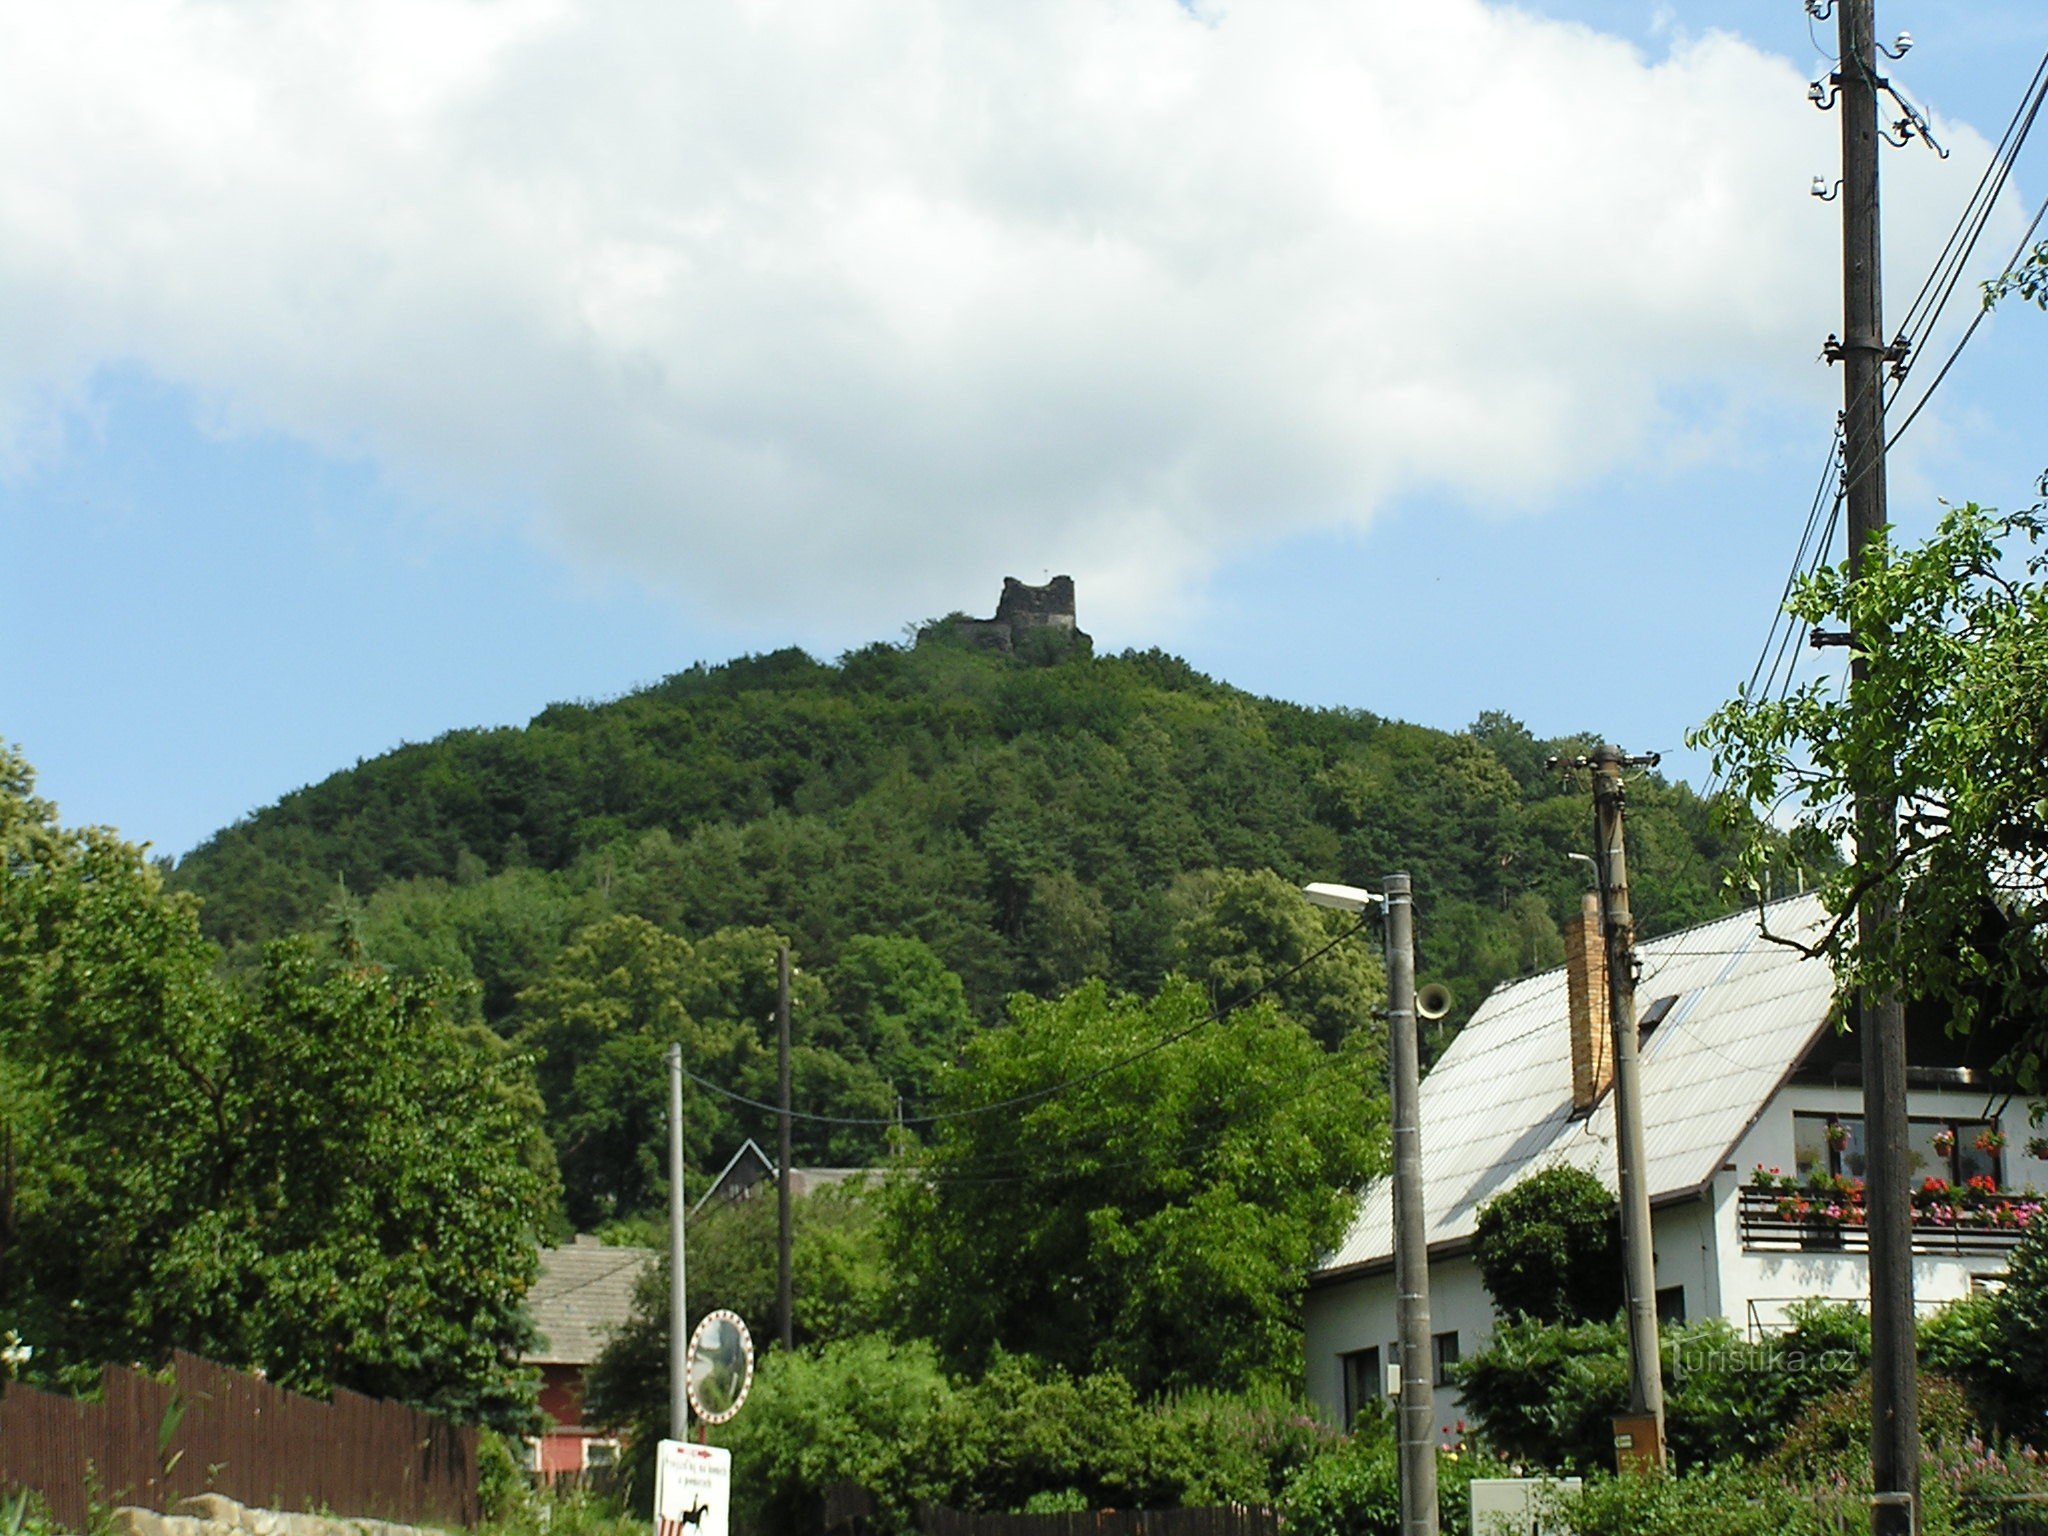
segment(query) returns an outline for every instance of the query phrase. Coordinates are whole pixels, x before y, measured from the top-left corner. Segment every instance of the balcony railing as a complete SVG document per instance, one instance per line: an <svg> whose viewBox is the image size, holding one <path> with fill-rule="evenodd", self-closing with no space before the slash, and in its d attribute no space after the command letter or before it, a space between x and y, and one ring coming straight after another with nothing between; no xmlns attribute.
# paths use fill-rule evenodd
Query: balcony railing
<svg viewBox="0 0 2048 1536"><path fill-rule="evenodd" d="M1833 1202L1803 1194L1789 1195L1781 1191L1745 1188L1739 1193L1739 1231L1744 1248L1763 1251L1868 1252L1868 1232L1861 1203ZM2031 1220L2042 1219L2043 1196L2033 1193L1972 1193L1967 1201L1939 1202L1916 1196L1912 1227L1912 1249L1917 1255L2006 1253L2018 1242ZM1842 1214L1828 1215L1830 1204Z"/></svg>

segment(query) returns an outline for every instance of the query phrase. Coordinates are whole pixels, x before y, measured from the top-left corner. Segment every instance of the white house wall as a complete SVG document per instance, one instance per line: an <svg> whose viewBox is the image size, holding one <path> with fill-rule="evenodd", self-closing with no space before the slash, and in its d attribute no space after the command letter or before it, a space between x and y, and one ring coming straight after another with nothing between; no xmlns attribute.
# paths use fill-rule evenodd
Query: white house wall
<svg viewBox="0 0 2048 1536"><path fill-rule="evenodd" d="M1342 1419L1343 1402L1340 1356L1356 1350L1378 1346L1383 1363L1390 1359L1398 1333L1392 1272L1385 1272L1317 1287L1308 1292L1304 1313L1308 1395L1333 1423ZM1430 1265L1431 1334L1457 1331L1461 1356L1469 1358L1492 1333L1495 1312L1470 1256L1444 1258ZM1435 1403L1439 1425L1454 1428L1462 1413L1462 1401L1450 1386L1435 1387Z"/></svg>
<svg viewBox="0 0 2048 1536"><path fill-rule="evenodd" d="M1769 1331L1784 1326L1790 1301L1816 1296L1868 1304L1867 1258L1859 1252L1745 1252L1739 1235L1738 1193L1758 1165L1793 1172L1795 1165L1793 1115L1802 1112L1862 1114L1860 1088L1794 1083L1775 1095L1713 1182L1714 1240L1722 1255L1723 1314L1739 1327ZM1923 1315L1971 1292L1973 1277L1995 1277L2006 1267L2003 1253L1918 1255L1913 1262L1915 1306ZM2009 1138L2004 1154L2006 1181L2009 1187L2048 1188L2048 1164L2027 1156L2022 1148L2028 1133L2024 1108L2006 1107L1998 1122ZM1988 1099L1983 1090L1913 1088L1908 1095L1909 1116L1985 1119Z"/></svg>

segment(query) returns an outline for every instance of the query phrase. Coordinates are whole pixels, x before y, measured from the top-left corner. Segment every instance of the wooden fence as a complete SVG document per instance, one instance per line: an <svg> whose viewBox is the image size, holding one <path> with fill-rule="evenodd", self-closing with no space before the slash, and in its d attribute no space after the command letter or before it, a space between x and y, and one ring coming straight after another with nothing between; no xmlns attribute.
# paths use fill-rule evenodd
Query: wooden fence
<svg viewBox="0 0 2048 1536"><path fill-rule="evenodd" d="M170 1383L121 1366L105 1368L99 1400L83 1401L12 1384L0 1396L0 1487L28 1488L42 1496L58 1523L71 1530L86 1530L90 1505L136 1504L164 1511L181 1499L211 1490L251 1506L418 1523L473 1525L477 1518L477 1432L405 1406L338 1390L328 1403L284 1390L258 1378L181 1353L174 1356Z"/></svg>
<svg viewBox="0 0 2048 1536"><path fill-rule="evenodd" d="M921 1536L1278 1536L1281 1524L1276 1510L1240 1507L1021 1514L965 1512L927 1505L920 1512Z"/></svg>

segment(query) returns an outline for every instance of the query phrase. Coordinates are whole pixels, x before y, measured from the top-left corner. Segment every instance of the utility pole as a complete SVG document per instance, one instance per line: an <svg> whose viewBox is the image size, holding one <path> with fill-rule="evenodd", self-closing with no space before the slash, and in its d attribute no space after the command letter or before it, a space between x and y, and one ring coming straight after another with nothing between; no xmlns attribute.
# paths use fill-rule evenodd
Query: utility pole
<svg viewBox="0 0 2048 1536"><path fill-rule="evenodd" d="M1625 846L1626 793L1622 773L1626 766L1655 766L1658 756L1629 757L1614 745L1602 745L1590 755L1596 826L1596 872L1602 914L1610 1026L1614 1055L1615 1120L1630 1371L1630 1425L1617 1424L1616 1443L1626 1465L1660 1467L1664 1464L1665 1420L1655 1288L1653 1239L1648 1189L1635 992L1634 928L1629 899Z"/></svg>
<svg viewBox="0 0 2048 1536"><path fill-rule="evenodd" d="M671 1043L667 1051L668 1089L670 1260L671 1264L670 1347L670 1439L686 1441L688 1428L687 1356L688 1339L685 1246L685 1210L682 1105L683 1068L681 1043Z"/></svg>
<svg viewBox="0 0 2048 1536"><path fill-rule="evenodd" d="M1403 1536L1438 1536L1438 1505L1428 1267L1420 1140L1419 1073L1411 880L1406 872L1387 875L1383 883L1389 1031L1398 1332L1401 1346L1401 1389L1397 1406L1402 1524Z"/></svg>
<svg viewBox="0 0 2048 1536"><path fill-rule="evenodd" d="M1383 908L1393 1157L1392 1194L1400 1384L1397 1411L1400 1523L1401 1536L1437 1536L1439 1521L1428 1265L1420 1140L1419 1068L1411 880L1407 872L1386 875L1380 896L1358 887L1317 882L1303 888L1312 905L1361 915L1376 905Z"/></svg>
<svg viewBox="0 0 2048 1536"><path fill-rule="evenodd" d="M1866 1189L1872 1342L1872 1536L1908 1536L1917 1526L1918 1459L1917 1391L1906 1152L1905 1028L1901 998L1866 988L1857 999L1867 1152ZM1835 78L1842 116L1843 330L1836 354L1844 365L1844 444L1851 588L1862 580L1869 548L1887 526L1883 368L1890 350L1884 336L1881 299L1877 49L1873 0L1837 0L1839 64ZM1858 765L1855 810L1858 856L1867 862L1888 857L1896 846L1896 804L1882 765ZM1858 944L1867 952L1882 952L1898 916L1888 880L1869 885L1858 906ZM1862 711L1870 636L1851 633L1851 708Z"/></svg>
<svg viewBox="0 0 2048 1536"><path fill-rule="evenodd" d="M787 941L778 946L778 991L777 1012L778 1036L779 1130L777 1182L778 1220L778 1295L779 1343L785 1351L793 1348L792 1190L791 1177L793 1126L791 1086L791 955Z"/></svg>

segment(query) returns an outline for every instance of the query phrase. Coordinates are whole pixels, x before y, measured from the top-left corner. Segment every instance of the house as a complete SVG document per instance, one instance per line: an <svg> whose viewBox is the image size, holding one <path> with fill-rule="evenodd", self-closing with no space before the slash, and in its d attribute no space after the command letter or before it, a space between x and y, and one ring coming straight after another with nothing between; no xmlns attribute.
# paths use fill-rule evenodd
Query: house
<svg viewBox="0 0 2048 1536"><path fill-rule="evenodd" d="M657 1258L653 1250L607 1246L591 1235L577 1235L569 1245L541 1250L539 1274L526 1300L538 1337L523 1362L541 1368L540 1405L549 1423L541 1436L529 1442L533 1470L544 1480L608 1464L616 1458L617 1443L582 1422L586 1375L613 1336L629 1319L636 1284Z"/></svg>
<svg viewBox="0 0 2048 1536"><path fill-rule="evenodd" d="M1758 1186L1758 1168L1802 1180L1815 1170L1848 1181L1863 1173L1860 1071L1856 1040L1833 1027L1833 977L1826 963L1776 939L1815 941L1828 918L1810 894L1670 934L1639 945L1640 1060L1658 1311L1667 1319L1720 1316L1755 1336L1784 1327L1791 1302L1806 1297L1867 1301L1866 1235L1852 1206L1846 1220L1827 1217L1825 1202ZM1460 1411L1446 1371L1488 1337L1497 1318L1470 1253L1478 1211L1489 1200L1547 1165L1575 1164L1616 1188L1612 1069L1597 910L1569 925L1566 966L1501 986L1485 1002L1420 1085L1423 1178L1439 1419L1449 1425ZM1994 1086L1986 1069L2004 1049L1998 1041L1949 1039L1939 1019L1908 1014L1908 1105L1913 1187L1938 1178L1952 1191L1988 1176L1999 1191L1916 1195L1913 1233L1915 1301L1923 1312L1996 1280L2033 1202L2007 1191L2048 1186L2048 1166L2028 1150L2026 1108ZM1369 1394L1380 1392L1398 1340L1392 1269L1391 1187L1383 1180L1365 1190L1349 1233L1311 1276L1305 1304L1307 1389L1315 1402L1347 1424Z"/></svg>
<svg viewBox="0 0 2048 1536"><path fill-rule="evenodd" d="M749 1137L727 1163L690 1212L692 1221L708 1208L748 1200L764 1194L772 1196L776 1189L777 1167L773 1160ZM858 1168L791 1168L791 1194L798 1199L825 1187L850 1181L873 1170Z"/></svg>

